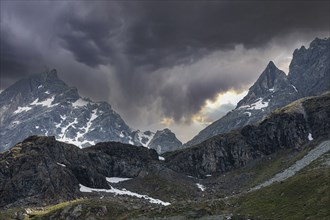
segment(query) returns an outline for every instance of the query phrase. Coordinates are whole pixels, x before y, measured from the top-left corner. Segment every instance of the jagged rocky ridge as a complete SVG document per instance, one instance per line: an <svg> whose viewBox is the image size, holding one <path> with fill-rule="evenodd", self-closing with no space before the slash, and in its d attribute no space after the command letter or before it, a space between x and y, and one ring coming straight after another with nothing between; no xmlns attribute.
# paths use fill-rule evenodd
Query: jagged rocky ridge
<svg viewBox="0 0 330 220"><path fill-rule="evenodd" d="M191 140L184 144L185 147L196 145L207 139L219 134L225 133L235 129L240 128L246 125L256 123L261 120L271 112L277 108L283 107L293 101L303 97L322 94L324 92L330 90L329 49L330 39L320 39L316 38L307 50L303 45L300 49L295 49L290 66L288 76L276 67L271 61L258 79L250 89L247 95L237 104L236 108L204 129Z"/></svg>
<svg viewBox="0 0 330 220"><path fill-rule="evenodd" d="M111 141L116 141L133 145L149 147L149 143L153 140L155 133L149 131L143 132L131 129L121 117L121 116L112 109L111 105L105 102L94 102L86 98L80 97L76 88L70 87L58 78L56 70L53 70L44 74L36 75L26 79L21 80L9 87L0 94L0 151L3 151L17 143L32 135L38 135L55 136L58 140L74 144L81 147L91 146L98 142ZM182 144L170 130L166 130L157 132L157 145L150 145L155 148L160 153L175 149ZM159 134L164 136L159 139ZM164 139L166 143L160 142Z"/></svg>
<svg viewBox="0 0 330 220"><path fill-rule="evenodd" d="M118 190L125 193L130 200L128 207L138 204L151 205L145 198L148 194L152 198L170 201L174 198L184 199L188 196L197 196L198 189L192 179L166 168L163 161L159 159L157 152L153 149L116 142L104 142L81 149L76 146L57 141L55 137L37 136L31 136L13 147L9 150L0 154L0 209L4 209L22 206L43 206L84 197L100 199L99 193L86 193L85 188L108 190L114 191L100 193L115 201ZM123 178L134 178L123 185L109 182L108 177ZM144 196L140 199L130 196L133 192ZM126 197L121 195L118 201Z"/></svg>
<svg viewBox="0 0 330 220"><path fill-rule="evenodd" d="M160 161L155 150L114 142L106 142L82 149L72 145L56 141L54 137L47 137L33 136L16 145L8 151L0 154L0 207L14 207L22 205L40 205L51 204L84 196L80 190L79 184L89 187L107 189L111 188L106 180L106 177L133 177L134 179L121 186L129 189L159 198L171 199L173 195L177 199L183 199L188 195L193 198L204 193L196 184L203 178L211 175L215 177L227 172L247 165L258 159L288 148L299 148L311 140L321 138L326 139L330 138L330 92L325 95L298 100L284 108L273 113L266 119L258 125L248 125L241 129L214 137L196 146L190 148L169 152L164 155L166 161ZM211 191L210 197L219 192ZM187 175L198 177L193 178Z"/></svg>
<svg viewBox="0 0 330 220"><path fill-rule="evenodd" d="M307 50L303 45L300 49L296 49L293 54L293 58L290 64L288 78L291 83L296 86L297 89L301 95L303 97L322 94L321 93L330 89L330 69L329 65L330 55L330 38L322 39L317 38L311 42L309 47Z"/></svg>
<svg viewBox="0 0 330 220"><path fill-rule="evenodd" d="M56 203L65 200L77 198L83 196L79 190L79 184L94 188L98 188L109 189L110 187L105 178L114 176L123 177L135 177L145 175L153 164L158 161L158 155L155 150L124 144L117 142L107 142L99 143L94 146L82 149L75 146L56 141L54 137L32 136L14 146L10 151L0 154L0 198L1 196L0 205L1 207L7 204L42 204Z"/></svg>
<svg viewBox="0 0 330 220"><path fill-rule="evenodd" d="M165 156L167 166L176 171L201 178L218 173L222 173L239 168L260 157L271 154L282 149L293 148L298 148L314 138L326 137L330 138L330 94L328 91L325 95L299 100L284 108L273 113L257 125L248 125L242 128L225 134L221 134L211 138L195 146L169 153Z"/></svg>

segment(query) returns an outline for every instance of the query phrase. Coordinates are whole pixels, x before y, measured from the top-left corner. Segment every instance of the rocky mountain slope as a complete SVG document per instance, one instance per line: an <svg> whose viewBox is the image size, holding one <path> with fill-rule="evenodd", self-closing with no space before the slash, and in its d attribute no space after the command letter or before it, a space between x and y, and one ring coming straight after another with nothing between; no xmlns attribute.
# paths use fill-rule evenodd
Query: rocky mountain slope
<svg viewBox="0 0 330 220"><path fill-rule="evenodd" d="M106 142L100 143L92 147L81 149L75 146L56 141L54 137L31 136L31 137L16 145L9 151L7 151L1 155L0 178L1 182L0 193L1 197L0 206L8 204L22 204L27 203L31 204L52 203L76 198L82 195L79 189L79 184L94 188L98 188L111 189L105 177L110 177L114 176L123 177L136 177L147 172L154 161L158 161L158 156L156 151L141 147L137 147L125 144L112 142Z"/></svg>
<svg viewBox="0 0 330 220"><path fill-rule="evenodd" d="M170 168L178 172L197 177L204 178L211 174L227 172L244 166L257 158L269 155L282 149L293 148L298 148L314 138L326 137L330 138L330 94L329 92L321 96L313 97L299 100L280 110L275 111L264 120L256 125L248 125L240 129L224 134L218 135L190 148L185 149L169 153L165 155L166 163Z"/></svg>
<svg viewBox="0 0 330 220"><path fill-rule="evenodd" d="M177 139L176 138L174 133L172 133L169 129L165 129L161 131L157 131L154 135L152 139L149 143L148 146L151 148L156 150L158 152L157 153L161 154L168 151L173 151L179 149L182 145L182 143ZM166 146L166 151L163 150L163 147Z"/></svg>
<svg viewBox="0 0 330 220"><path fill-rule="evenodd" d="M186 199L174 202L166 207L146 202L145 200L132 197L118 196L111 197L102 192L98 192L83 198L60 203L55 205L43 207L34 206L5 209L1 209L0 219L97 219L200 219L302 219L306 218L313 219L327 219L330 213L328 207L328 193L329 189L328 176L330 165L330 151L324 154L292 177L281 182L275 183L267 187L251 192L238 192L233 188L237 183L251 179L260 183L260 176L265 177L266 172L269 179L282 169L290 168L290 164L299 163L300 158L312 149L318 149L327 142L313 140L306 145L301 152L291 148L275 155L271 155L250 166L219 176L209 177L198 182L204 185L205 190L199 195L194 195L193 199ZM231 189L229 194L222 194L222 186L229 184ZM180 191L188 187L181 186ZM122 183L133 181L133 179ZM193 190L190 187L187 191ZM234 177L234 180L229 180Z"/></svg>
<svg viewBox="0 0 330 220"><path fill-rule="evenodd" d="M296 87L299 92L303 97L307 96L318 95L325 91L329 90L330 86L329 52L330 48L330 38L322 39L317 38L311 42L309 48L306 49L303 45L301 48L294 51L292 60L290 64L289 69L288 80Z"/></svg>
<svg viewBox="0 0 330 220"><path fill-rule="evenodd" d="M237 201L229 202L228 198L241 197L240 193L266 181L280 171L298 163L314 152L313 148L317 149L321 147L323 154L327 149L322 148L324 141L330 139L330 92L320 96L301 99L273 113L258 125L249 125L239 130L216 136L194 147L165 153L165 161L160 160L155 150L114 142L106 142L82 149L72 145L56 141L54 137L32 136L0 155L0 208L6 216L24 217L29 216L33 219L49 219L50 217L58 219L79 219L93 216L97 219L106 219L114 216L125 219L139 217L171 216L175 219L184 216L189 219L212 215L216 219L231 216L227 209L234 211L238 207L241 213L249 213L245 204L247 200L240 201L244 210L236 205ZM17 207L32 207L22 212L17 212ZM54 207L48 208L39 207L59 203Z"/></svg>
<svg viewBox="0 0 330 220"><path fill-rule="evenodd" d="M261 120L271 112L277 108L283 107L293 101L303 97L314 95L318 95L326 91L330 90L330 78L329 61L330 39L316 39L312 41L309 48L302 47L294 51L288 76L276 67L271 61L258 79L250 89L247 95L237 104L236 108L204 129L191 140L183 146L187 147L195 145L205 140L218 134L222 134L249 124L253 124Z"/></svg>
<svg viewBox="0 0 330 220"><path fill-rule="evenodd" d="M56 70L52 71L21 80L3 91L0 95L0 151L3 151L29 136L34 135L38 135L55 136L57 140L74 144L81 147L91 146L98 142L113 141L148 147L156 133L148 131L144 132L134 130L128 126L118 113L117 114L107 102L94 102L86 98L80 97L76 88L70 87L58 78ZM172 132L167 129L157 135L157 145L150 146L157 148L159 153L174 149L181 144ZM164 137L160 139L158 136L164 134ZM166 140L166 144L161 142L162 139Z"/></svg>
<svg viewBox="0 0 330 220"><path fill-rule="evenodd" d="M314 161L321 157L324 153L330 152L330 140L328 140L323 142L313 149L306 155L300 160L299 160L294 164L292 166L285 170L280 173L278 173L272 178L250 189L250 191L255 191L260 189L271 185L277 182L281 182L293 176L298 172L305 168L305 167L309 165Z"/></svg>

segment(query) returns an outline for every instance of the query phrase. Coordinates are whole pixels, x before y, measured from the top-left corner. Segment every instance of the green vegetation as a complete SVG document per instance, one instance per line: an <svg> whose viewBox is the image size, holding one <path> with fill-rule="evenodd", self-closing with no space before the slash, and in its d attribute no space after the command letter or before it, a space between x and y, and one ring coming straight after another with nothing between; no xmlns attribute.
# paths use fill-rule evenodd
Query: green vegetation
<svg viewBox="0 0 330 220"><path fill-rule="evenodd" d="M81 203L84 200L82 199L76 199L78 200L73 200L60 203L59 203L55 205L47 206L40 210L37 210L31 209L31 213L29 213L30 218L35 219L40 219L44 216L48 216L46 215L50 213L64 208L68 206L69 206Z"/></svg>
<svg viewBox="0 0 330 220"><path fill-rule="evenodd" d="M173 177L167 178L164 176L149 174L142 178L135 179L134 184L127 183L123 183L122 187L131 189L134 191L141 192L142 194L146 194L154 198L157 198L167 202L171 202L181 200L191 199L196 197L197 190L196 186L187 181L181 180L178 176L177 181L173 181ZM153 190L147 190L151 188Z"/></svg>
<svg viewBox="0 0 330 220"><path fill-rule="evenodd" d="M95 219L126 219L126 217L129 213L122 203L117 202L112 200L88 199L78 199L75 200L64 202L58 204L45 207L41 208L33 208L25 209L21 208L5 210L0 213L0 220L4 220L15 219L16 214L17 212L26 213L24 220L29 220L54 219L65 219L70 216L73 218L78 219L81 217L83 219L89 216L97 217Z"/></svg>
<svg viewBox="0 0 330 220"><path fill-rule="evenodd" d="M251 216L262 219L288 219L292 220L297 219L328 219L330 215L330 211L329 206L330 202L329 197L330 188L329 167L318 167L314 166L318 163L317 161L307 168L309 169L305 169L294 176L282 182L274 184L268 187L247 194L238 199L234 202L238 207L234 213L246 216Z"/></svg>
<svg viewBox="0 0 330 220"><path fill-rule="evenodd" d="M13 158L17 158L23 155L21 152L22 148L21 149L22 144L19 144L15 145L12 149L11 147L10 152Z"/></svg>
<svg viewBox="0 0 330 220"><path fill-rule="evenodd" d="M170 206L163 207L160 209L151 210L143 214L141 211L129 214L129 217L132 218L146 217L152 219L156 218L165 219L170 217L173 219L198 219L205 216L212 216L219 215L224 213L228 213L228 208L224 201L220 200L204 200L200 201L184 201L173 204Z"/></svg>
<svg viewBox="0 0 330 220"><path fill-rule="evenodd" d="M182 181L174 182L156 175L148 175L133 184L138 192L152 188L153 192L145 192L149 195L172 203L172 205L163 207L141 202L137 199L129 197L105 197L101 200L98 194L86 199L79 199L41 208L31 208L27 211L21 208L7 210L0 213L0 220L13 219L19 211L28 213L24 220L57 219L62 219L75 217L85 219L90 217L94 219L110 219L159 218L168 217L186 219L201 218L207 216L221 216L225 213L234 213L234 219L242 219L246 218L257 219L327 219L330 215L329 207L330 201L330 168L325 162L329 163L330 151L291 178L253 192L236 196L228 200L220 199L199 198L194 201L196 188ZM277 173L289 167L307 154L309 150L323 141L322 138L308 143L301 151L294 149L288 149L260 159L256 163L231 172L225 175L240 175L246 173L251 174L251 178L245 185L246 190L272 177Z"/></svg>
<svg viewBox="0 0 330 220"><path fill-rule="evenodd" d="M18 212L23 209L17 208L13 208L15 209L10 209L3 211L2 209L0 212L0 220L5 220L14 219L12 218L16 215L14 214Z"/></svg>
<svg viewBox="0 0 330 220"><path fill-rule="evenodd" d="M278 173L284 170L292 165L297 161L301 159L308 153L310 149L307 148L299 152L293 149L288 149L277 153L275 157L273 155L271 159L266 158L262 161L256 166L249 170L249 169L244 167L243 172L245 171L254 173L254 177L252 181L250 182L249 187L252 187L257 185L271 178Z"/></svg>

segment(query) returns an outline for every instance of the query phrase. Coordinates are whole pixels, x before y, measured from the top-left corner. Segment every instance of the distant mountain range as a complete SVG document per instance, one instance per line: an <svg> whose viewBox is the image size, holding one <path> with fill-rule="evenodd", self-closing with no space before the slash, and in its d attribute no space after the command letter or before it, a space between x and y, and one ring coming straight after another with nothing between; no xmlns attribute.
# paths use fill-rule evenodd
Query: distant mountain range
<svg viewBox="0 0 330 220"><path fill-rule="evenodd" d="M70 87L58 78L56 70L20 80L0 93L0 136L1 140L0 151L4 151L31 135L38 135L55 136L57 140L74 144L81 147L91 146L99 142L114 141L155 149L160 154L178 149L192 146L200 143L216 135L226 133L234 129L259 122L275 109L280 108L300 98L320 94L330 89L329 54L329 38L325 39L316 38L307 49L303 46L294 51L288 75L278 69L271 60L258 79L250 88L248 94L237 104L236 108L204 129L184 146L169 129L155 132L135 130L128 126L118 113L113 110L110 104L103 102L94 102L89 99L80 97L76 88Z"/></svg>
<svg viewBox="0 0 330 220"><path fill-rule="evenodd" d="M89 99L80 97L76 88L70 87L58 78L56 69L46 73L33 76L19 81L1 92L0 97L0 138L1 140L0 151L6 150L27 137L33 135L38 135L55 136L57 140L74 144L80 147L85 147L93 145L99 142L114 141L131 144L132 145L149 147L157 150L159 154L175 149L182 145L175 135L168 129L156 132L135 130L129 127L121 117L121 116L112 109L111 105L105 102L94 102Z"/></svg>
<svg viewBox="0 0 330 220"><path fill-rule="evenodd" d="M112 201L116 208L123 198L126 206L130 207L147 203L147 211L155 208L148 205L150 198L154 198L171 203L174 208L184 202L188 208L193 207L190 201L199 202L206 198L206 203L231 195L235 191L246 190L246 184L252 186L256 174L261 169L269 168L260 166L260 162L264 160L269 162L271 158L276 158L289 153L293 156L303 149L310 150L309 144L317 144L329 139L330 99L330 92L323 95L301 99L271 114L263 121L256 125L248 125L242 128L228 133L215 136L200 144L189 148L165 153L161 159L154 150L115 142L104 142L82 149L70 144L56 141L54 137L32 136L17 144L9 150L0 154L0 210L3 209L54 204L83 197L91 199L95 203L85 205L92 207ZM275 174L279 169L278 160L272 160L277 165L272 165L268 171ZM111 182L111 178L127 180L123 183ZM322 151L327 152L330 146L325 144ZM329 161L322 166L329 170ZM51 219L65 219L57 216ZM124 212L133 211L132 207ZM83 217L69 219L87 219ZM141 198L135 201L132 197ZM284 167L290 165L283 162ZM293 159L298 159L291 156L287 156ZM110 219L105 217L100 219Z"/></svg>
<svg viewBox="0 0 330 220"><path fill-rule="evenodd" d="M318 95L326 91L330 90L330 77L329 64L330 56L329 52L330 39L321 39L317 38L309 44L311 45L307 50L304 46L294 51L292 60L290 64L288 75L278 69L271 60L267 66L253 86L251 86L247 95L237 104L236 108L201 131L191 140L184 145L186 147L192 146L200 143L207 139L220 134L226 133L234 129L240 128L246 125L255 123L261 120L274 110L284 106L300 98L309 96Z"/></svg>
<svg viewBox="0 0 330 220"><path fill-rule="evenodd" d="M235 109L200 133L194 141L202 143L179 150L181 144L169 129L155 132L132 130L108 103L92 101L79 96L77 89L68 86L58 78L55 70L18 81L0 94L1 114L1 143L0 162L0 219L155 219L263 219L326 219L329 215L328 203L330 160L330 104L329 39L315 39L308 49L295 50L288 77L271 62ZM164 153L161 158L158 154L167 151L173 151ZM113 142L103 142L106 138ZM77 144L84 149L68 143Z"/></svg>

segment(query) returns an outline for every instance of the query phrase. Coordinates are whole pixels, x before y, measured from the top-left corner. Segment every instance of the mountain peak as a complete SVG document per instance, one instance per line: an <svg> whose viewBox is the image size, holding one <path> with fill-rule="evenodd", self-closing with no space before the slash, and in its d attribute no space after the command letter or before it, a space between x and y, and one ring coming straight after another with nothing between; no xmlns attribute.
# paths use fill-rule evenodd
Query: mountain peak
<svg viewBox="0 0 330 220"><path fill-rule="evenodd" d="M270 61L261 75L266 74L275 74L280 72L278 71L283 72L277 68L273 61Z"/></svg>
<svg viewBox="0 0 330 220"><path fill-rule="evenodd" d="M330 38L327 38L321 39L317 37L310 43L310 49L312 49L319 46L325 46L329 45L329 40Z"/></svg>
<svg viewBox="0 0 330 220"><path fill-rule="evenodd" d="M251 86L247 95L238 103L236 108L253 104L258 102L258 100L266 100L270 101L274 97L274 93L279 94L285 91L290 92L294 92L294 88L290 84L285 73L277 68L274 63L270 61L265 69L261 74L255 83Z"/></svg>
<svg viewBox="0 0 330 220"><path fill-rule="evenodd" d="M169 128L165 128L161 131L168 133L172 133L172 132Z"/></svg>
<svg viewBox="0 0 330 220"><path fill-rule="evenodd" d="M43 73L38 76L36 76L37 78L40 77L41 79L41 83L46 83L44 82L48 83L46 82L54 83L56 81L60 81L64 83L58 76L57 71L56 69L52 69L51 71L47 70L47 71Z"/></svg>
<svg viewBox="0 0 330 220"><path fill-rule="evenodd" d="M277 68L274 63L273 61L269 61L269 62L266 68Z"/></svg>
<svg viewBox="0 0 330 220"><path fill-rule="evenodd" d="M177 149L182 146L182 143L176 137L176 136L170 129L166 128L162 130L158 130L155 134L152 140L150 141L149 148L155 149L156 150L159 155L168 151L172 151Z"/></svg>
<svg viewBox="0 0 330 220"><path fill-rule="evenodd" d="M47 75L48 78L54 78L58 79L57 70L55 69L50 70L52 71L47 71L46 75Z"/></svg>
<svg viewBox="0 0 330 220"><path fill-rule="evenodd" d="M278 69L272 61L270 61L265 69L260 76L256 82L250 89L251 90L257 89L257 90L261 89L261 90L265 89L270 90L268 89L274 88L275 84L279 81L286 78L286 76L284 72Z"/></svg>
<svg viewBox="0 0 330 220"><path fill-rule="evenodd" d="M310 45L315 48L306 48L302 46L294 51L292 60L290 64L290 70L287 77L283 71L280 71L271 60L258 79L250 89L247 95L239 101L235 109L229 112L224 116L201 131L191 140L184 145L185 147L195 145L204 141L215 135L226 133L234 129L237 129L246 125L256 123L264 118L269 113L277 108L283 107L293 101L303 97L317 95L330 90L329 83L330 79L329 66L329 38L316 38Z"/></svg>
<svg viewBox="0 0 330 220"><path fill-rule="evenodd" d="M115 112L107 102L95 102L87 98L82 98L75 87L70 87L58 77L56 69L45 72L22 79L7 88L0 96L1 111L0 118L0 137L1 141L0 152L11 147L16 143L24 140L27 136L36 135L55 136L57 140L74 144L81 147L93 145L98 142L113 141L148 147L158 149L159 153L178 149L182 144L169 129L165 129L156 133L148 131L142 133L140 130L134 131L128 126L118 113ZM152 139L153 145L148 146ZM36 136L31 139L39 137Z"/></svg>
<svg viewBox="0 0 330 220"><path fill-rule="evenodd" d="M330 38L316 38L310 43L310 47L308 49L302 48L294 51L292 60L289 67L289 71L288 78L291 82L303 96L309 96L318 95L330 89L329 83L330 79L329 66L329 58Z"/></svg>

